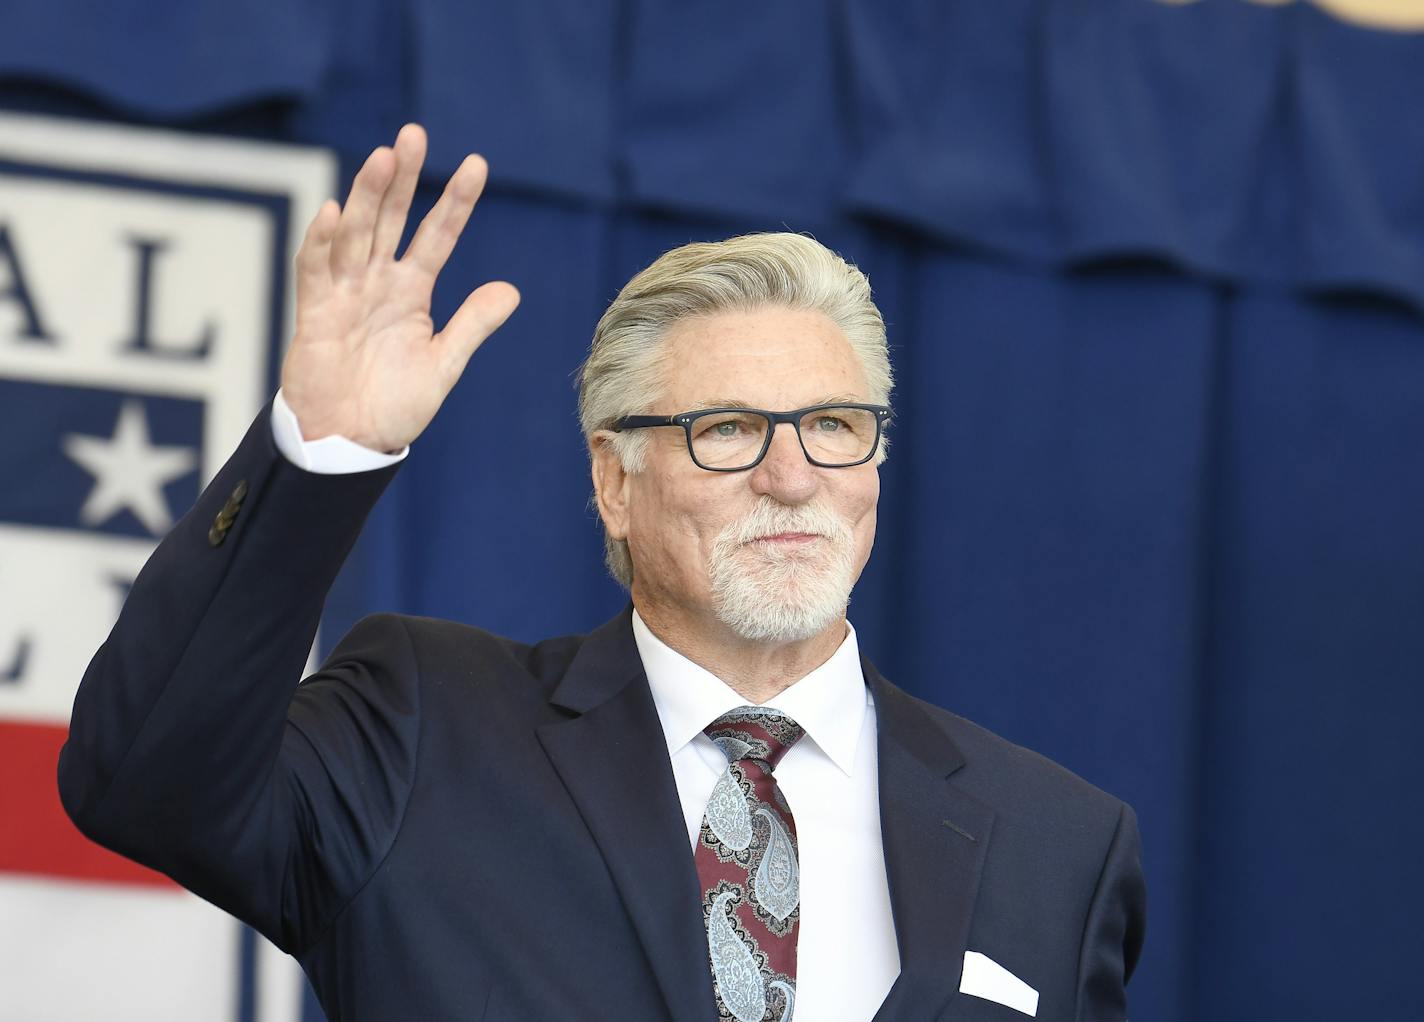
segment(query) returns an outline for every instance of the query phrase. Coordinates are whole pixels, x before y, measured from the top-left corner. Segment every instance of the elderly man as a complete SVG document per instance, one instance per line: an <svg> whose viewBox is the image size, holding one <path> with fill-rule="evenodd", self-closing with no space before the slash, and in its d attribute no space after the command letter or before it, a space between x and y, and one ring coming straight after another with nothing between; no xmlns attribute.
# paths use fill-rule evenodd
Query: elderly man
<svg viewBox="0 0 1424 1022"><path fill-rule="evenodd" d="M369 510L480 344L516 307L514 288L494 282L474 291L440 333L432 333L428 296L484 184L484 162L467 158L400 258L395 257L426 145L411 125L363 166L344 208L330 201L313 220L298 256L298 323L278 395L192 510L158 548L82 683L59 773L64 804L84 831L243 918L301 961L331 1019L703 1020L1120 1019L1144 929L1144 893L1132 810L1069 773L893 686L860 656L845 614L850 591L871 552L891 382L882 321L863 275L809 238L762 234L671 251L628 283L597 326L579 400L611 570L631 589L631 607L594 633L526 646L459 624L383 614L358 624L315 676L297 685L325 594Z"/></svg>

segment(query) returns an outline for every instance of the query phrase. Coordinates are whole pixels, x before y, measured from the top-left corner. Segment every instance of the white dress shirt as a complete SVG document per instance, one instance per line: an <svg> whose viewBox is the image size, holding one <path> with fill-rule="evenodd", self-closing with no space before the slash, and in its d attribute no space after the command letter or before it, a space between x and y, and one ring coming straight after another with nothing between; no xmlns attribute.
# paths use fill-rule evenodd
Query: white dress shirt
<svg viewBox="0 0 1424 1022"><path fill-rule="evenodd" d="M806 735L786 752L774 775L791 809L797 830L801 908L797 950L796 1015L798 1019L863 1022L873 1017L900 972L882 845L879 814L875 708L863 678L855 632L848 626L845 640L831 658L768 703L803 726ZM676 652L652 634L635 609L632 627L665 736L691 847L695 848L708 799L728 760L702 729L724 713L748 702L711 673Z"/></svg>
<svg viewBox="0 0 1424 1022"><path fill-rule="evenodd" d="M801 724L806 735L784 755L774 775L792 811L796 826L800 875L801 915L797 950L796 1017L824 1022L869 1022L900 972L880 831L875 707L863 678L855 632L848 624L846 638L830 659L781 693L769 704ZM665 737L692 854L708 798L728 761L702 729L724 713L747 701L712 674L678 653L655 636L634 610L633 631ZM278 391L271 416L275 443L287 460L310 472L336 474L380 468L405 458L409 448L392 455L374 451L339 436L304 442L297 420Z"/></svg>
<svg viewBox="0 0 1424 1022"><path fill-rule="evenodd" d="M341 474L378 469L402 460L409 454L409 446L393 454L374 451L345 437L332 435L309 441L303 439L298 419L286 402L280 388L274 397L271 420L275 444L286 459L303 469L318 474Z"/></svg>

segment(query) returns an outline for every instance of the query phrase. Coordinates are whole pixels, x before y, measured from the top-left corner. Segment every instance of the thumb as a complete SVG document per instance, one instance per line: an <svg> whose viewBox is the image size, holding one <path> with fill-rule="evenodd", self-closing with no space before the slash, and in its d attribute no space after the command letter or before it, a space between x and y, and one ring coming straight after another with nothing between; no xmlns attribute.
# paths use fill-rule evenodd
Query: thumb
<svg viewBox="0 0 1424 1022"><path fill-rule="evenodd" d="M458 376L474 352L486 339L506 321L520 303L520 294L514 286L505 281L494 281L483 285L469 294L434 341L442 350L445 362L453 376Z"/></svg>

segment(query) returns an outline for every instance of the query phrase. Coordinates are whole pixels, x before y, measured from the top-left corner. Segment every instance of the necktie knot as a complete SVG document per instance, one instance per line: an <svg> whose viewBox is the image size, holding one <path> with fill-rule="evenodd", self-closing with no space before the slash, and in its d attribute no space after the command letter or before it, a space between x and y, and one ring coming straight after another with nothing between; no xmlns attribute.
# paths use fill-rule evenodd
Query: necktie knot
<svg viewBox="0 0 1424 1022"><path fill-rule="evenodd" d="M773 771L784 755L804 734L804 729L791 718L777 710L765 707L746 705L724 713L703 730L721 749L730 763L751 760L764 764L767 771Z"/></svg>

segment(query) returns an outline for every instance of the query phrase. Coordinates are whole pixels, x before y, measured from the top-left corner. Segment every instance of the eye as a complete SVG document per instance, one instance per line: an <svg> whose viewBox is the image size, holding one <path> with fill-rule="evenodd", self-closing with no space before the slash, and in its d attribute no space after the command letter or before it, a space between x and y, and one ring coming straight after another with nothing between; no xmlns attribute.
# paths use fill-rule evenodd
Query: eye
<svg viewBox="0 0 1424 1022"><path fill-rule="evenodd" d="M833 415L821 415L816 418L816 430L820 432L827 432L849 431L851 428L850 424L843 419Z"/></svg>
<svg viewBox="0 0 1424 1022"><path fill-rule="evenodd" d="M700 441L725 440L736 440L760 435L761 429L760 420L754 417L742 414L721 413L703 416L697 420L694 426L694 439Z"/></svg>

